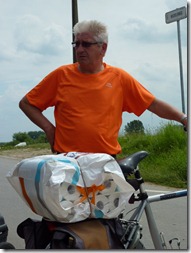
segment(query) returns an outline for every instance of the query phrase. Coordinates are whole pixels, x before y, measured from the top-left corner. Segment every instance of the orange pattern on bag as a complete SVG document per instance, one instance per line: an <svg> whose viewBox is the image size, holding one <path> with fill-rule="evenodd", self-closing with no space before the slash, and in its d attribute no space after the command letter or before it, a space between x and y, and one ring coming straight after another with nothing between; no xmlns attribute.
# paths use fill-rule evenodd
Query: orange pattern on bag
<svg viewBox="0 0 191 253"><path fill-rule="evenodd" d="M24 178L19 177L19 179L21 187L22 192L25 199L34 213L37 213L35 210L31 200L30 199L26 191L24 183Z"/></svg>
<svg viewBox="0 0 191 253"><path fill-rule="evenodd" d="M76 186L77 190L79 191L82 196L80 200L80 202L82 202L87 199L88 199L89 195L92 193L93 195L91 201L91 203L95 205L95 196L96 192L101 191L105 189L105 186L104 185L100 185L98 186L94 184L95 185L89 186L91 187L87 187L83 188L85 187Z"/></svg>

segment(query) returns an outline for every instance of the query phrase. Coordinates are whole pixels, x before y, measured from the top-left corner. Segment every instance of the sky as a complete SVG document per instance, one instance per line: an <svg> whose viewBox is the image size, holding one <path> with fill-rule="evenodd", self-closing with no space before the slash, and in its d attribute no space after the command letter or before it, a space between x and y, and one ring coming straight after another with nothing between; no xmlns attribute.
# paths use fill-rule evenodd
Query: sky
<svg viewBox="0 0 191 253"><path fill-rule="evenodd" d="M21 98L44 78L51 71L62 65L72 63L72 8L70 0L0 0L0 105L0 143L12 141L13 133L35 131L41 130L30 121L19 108L18 104ZM187 1L183 0L99 0L78 0L78 15L79 21L95 19L104 23L108 26L109 40L108 49L104 60L107 64L122 68L133 76L146 88L150 91L158 98L167 102L181 110L182 108L180 77L178 48L177 31L177 21L166 25L165 18L165 13L181 7L187 7ZM168 122L146 111L139 118L133 114L123 113L123 121L120 133L124 133L124 126L128 123L134 120L141 120L145 128L152 131L159 128ZM183 71L185 105L187 108L187 18L180 21L182 59ZM49 108L43 113L54 123L53 108Z"/></svg>

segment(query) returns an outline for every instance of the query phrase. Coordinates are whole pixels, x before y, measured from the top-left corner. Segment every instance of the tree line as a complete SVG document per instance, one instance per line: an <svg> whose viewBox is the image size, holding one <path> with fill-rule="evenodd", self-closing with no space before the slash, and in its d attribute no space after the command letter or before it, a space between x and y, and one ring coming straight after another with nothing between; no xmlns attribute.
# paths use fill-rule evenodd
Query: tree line
<svg viewBox="0 0 191 253"><path fill-rule="evenodd" d="M46 143L48 142L45 134L43 131L31 131L27 132L18 132L13 134L12 141L10 144L15 145L21 142L25 142L28 144L42 143ZM135 120L126 124L124 128L125 134L138 133L144 133L144 128L143 123L139 120Z"/></svg>
<svg viewBox="0 0 191 253"><path fill-rule="evenodd" d="M22 132L14 133L13 136L13 143L16 144L22 142L26 142L27 144L42 143L46 143L48 142L45 134L43 131L31 131L27 132Z"/></svg>

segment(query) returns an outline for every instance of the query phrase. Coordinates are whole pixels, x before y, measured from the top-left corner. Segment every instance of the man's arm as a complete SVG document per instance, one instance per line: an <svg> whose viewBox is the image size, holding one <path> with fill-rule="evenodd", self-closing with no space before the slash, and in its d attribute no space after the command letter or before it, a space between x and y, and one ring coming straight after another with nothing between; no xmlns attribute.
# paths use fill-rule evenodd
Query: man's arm
<svg viewBox="0 0 191 253"><path fill-rule="evenodd" d="M160 100L156 98L155 99L151 105L149 106L148 110L162 118L168 119L170 120L174 120L183 124L186 128L187 130L187 116L183 113L179 111L179 110L165 102Z"/></svg>
<svg viewBox="0 0 191 253"><path fill-rule="evenodd" d="M19 103L19 106L20 108L30 120L44 131L49 142L51 147L52 152L55 152L53 147L54 143L55 127L42 113L41 110L34 106L30 104L26 96L24 96Z"/></svg>

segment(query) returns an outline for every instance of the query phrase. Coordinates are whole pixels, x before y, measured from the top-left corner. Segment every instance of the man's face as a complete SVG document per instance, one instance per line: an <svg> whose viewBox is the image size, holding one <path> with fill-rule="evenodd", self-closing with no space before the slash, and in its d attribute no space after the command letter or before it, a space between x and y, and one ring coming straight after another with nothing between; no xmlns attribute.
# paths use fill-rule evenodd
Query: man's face
<svg viewBox="0 0 191 253"><path fill-rule="evenodd" d="M101 61L102 61L103 57L104 57L107 46L105 43L99 44L97 43L96 42L91 33L80 33L82 34L78 34L75 38L76 45L75 49L76 51L76 56L78 63L79 61L80 66L91 65L95 65ZM97 44L87 44L89 43L95 43ZM87 43L82 43L84 42L89 42Z"/></svg>

